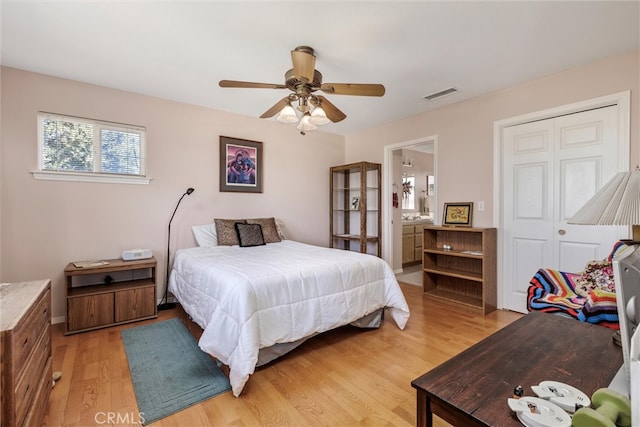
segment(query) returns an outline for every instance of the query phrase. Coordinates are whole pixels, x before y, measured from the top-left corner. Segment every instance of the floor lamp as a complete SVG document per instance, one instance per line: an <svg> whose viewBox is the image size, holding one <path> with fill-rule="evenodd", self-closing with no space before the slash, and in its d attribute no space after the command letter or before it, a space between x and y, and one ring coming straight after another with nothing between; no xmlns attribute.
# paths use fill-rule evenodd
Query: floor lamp
<svg viewBox="0 0 640 427"><path fill-rule="evenodd" d="M169 276L170 254L170 248L171 226L172 221L179 206L181 202L184 197L193 193L195 188L188 188L178 201L169 222L168 227L167 251L166 258L166 276L164 296L163 299L156 309L161 310L173 309L176 305L174 302L170 303L168 301L168 288Z"/></svg>

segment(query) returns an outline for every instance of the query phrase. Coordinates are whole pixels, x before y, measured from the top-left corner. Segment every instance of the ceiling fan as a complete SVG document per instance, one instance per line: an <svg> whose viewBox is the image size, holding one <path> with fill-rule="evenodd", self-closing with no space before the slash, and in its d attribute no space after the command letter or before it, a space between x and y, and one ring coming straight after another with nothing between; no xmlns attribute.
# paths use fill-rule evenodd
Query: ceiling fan
<svg viewBox="0 0 640 427"><path fill-rule="evenodd" d="M298 123L297 127L304 136L305 131L315 129L317 125L322 125L330 122L339 122L345 119L346 115L325 97L313 93L319 90L327 94L366 96L383 96L385 92L384 86L380 84L330 83L322 83L322 74L314 68L316 59L314 49L308 46L297 46L291 53L293 68L286 71L284 84L259 83L229 80L220 80L219 86L225 88L251 88L288 89L292 92L279 101L260 116L260 118L269 118L279 113L277 120L286 123ZM297 102L296 109L302 113L300 120L291 104Z"/></svg>

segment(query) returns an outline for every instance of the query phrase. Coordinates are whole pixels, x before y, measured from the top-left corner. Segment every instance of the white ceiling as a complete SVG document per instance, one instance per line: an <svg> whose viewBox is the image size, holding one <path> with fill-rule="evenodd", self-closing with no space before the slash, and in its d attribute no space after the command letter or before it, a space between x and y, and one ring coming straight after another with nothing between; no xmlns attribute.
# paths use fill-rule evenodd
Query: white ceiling
<svg viewBox="0 0 640 427"><path fill-rule="evenodd" d="M467 1L359 1L349 2L327 1L204 1L194 2L178 1L32 1L2 0L2 33L1 60L3 65L257 117L286 95L288 90L219 88L218 80L225 79L284 84L284 74L291 66L290 50L304 44L316 49L316 67L323 75L323 82L346 83L383 83L387 89L383 98L324 95L348 116L343 122L324 126L323 131L344 134L406 117L640 47L640 1ZM434 101L426 101L422 97L453 86L460 92Z"/></svg>

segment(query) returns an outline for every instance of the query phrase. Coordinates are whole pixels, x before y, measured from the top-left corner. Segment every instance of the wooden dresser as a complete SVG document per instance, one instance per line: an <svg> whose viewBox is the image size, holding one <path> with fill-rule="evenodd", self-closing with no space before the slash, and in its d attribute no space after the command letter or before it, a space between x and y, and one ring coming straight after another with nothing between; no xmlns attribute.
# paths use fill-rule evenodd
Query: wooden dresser
<svg viewBox="0 0 640 427"><path fill-rule="evenodd" d="M50 279L28 282L0 283L0 366L1 388L0 392L1 426L40 426L48 406L48 401L52 386L51 313L51 290Z"/></svg>

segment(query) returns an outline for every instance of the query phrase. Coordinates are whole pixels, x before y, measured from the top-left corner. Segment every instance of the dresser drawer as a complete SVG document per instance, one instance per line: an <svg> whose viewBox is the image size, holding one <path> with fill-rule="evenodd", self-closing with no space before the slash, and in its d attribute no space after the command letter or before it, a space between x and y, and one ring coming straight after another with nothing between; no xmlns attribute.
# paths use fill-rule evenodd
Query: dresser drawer
<svg viewBox="0 0 640 427"><path fill-rule="evenodd" d="M44 373L37 388L33 402L30 409L26 415L23 426L27 427L34 426L40 426L46 412L48 408L48 404L52 386L52 358L49 357L46 364Z"/></svg>
<svg viewBox="0 0 640 427"><path fill-rule="evenodd" d="M12 333L11 345L12 361L14 369L13 375L19 376L26 365L26 360L32 352L37 341L40 337L43 329L49 330L50 324L50 290L48 289L38 300L32 309L23 321L19 323Z"/></svg>
<svg viewBox="0 0 640 427"><path fill-rule="evenodd" d="M45 374L47 363L50 363L51 353L51 338L50 325L47 325L41 332L38 340L32 352L27 360L28 369L23 370L22 374L18 376L15 385L16 406L15 413L16 425L21 425L34 398L39 385ZM50 384L51 378L51 373L47 377Z"/></svg>

